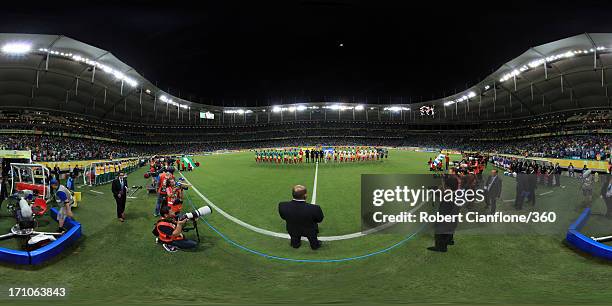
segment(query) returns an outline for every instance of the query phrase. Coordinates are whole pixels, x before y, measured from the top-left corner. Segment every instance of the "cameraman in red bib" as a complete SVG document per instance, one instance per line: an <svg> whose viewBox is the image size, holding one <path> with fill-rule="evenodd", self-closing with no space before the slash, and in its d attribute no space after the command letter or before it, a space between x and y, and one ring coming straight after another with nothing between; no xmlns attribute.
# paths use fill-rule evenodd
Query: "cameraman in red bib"
<svg viewBox="0 0 612 306"><path fill-rule="evenodd" d="M174 212L167 206L163 206L160 210L162 217L156 222L154 232L157 237L157 242L162 243L165 250L169 252L175 252L181 249L191 249L197 247L197 241L186 239L183 234L183 230L185 223L190 220L186 218L178 220Z"/></svg>

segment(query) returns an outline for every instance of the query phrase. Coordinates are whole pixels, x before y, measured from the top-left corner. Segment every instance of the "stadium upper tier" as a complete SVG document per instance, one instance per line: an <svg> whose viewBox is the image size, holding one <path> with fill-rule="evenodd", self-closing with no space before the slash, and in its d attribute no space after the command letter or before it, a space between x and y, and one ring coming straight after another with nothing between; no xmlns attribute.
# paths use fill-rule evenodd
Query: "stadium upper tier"
<svg viewBox="0 0 612 306"><path fill-rule="evenodd" d="M160 89L109 52L62 35L0 34L0 110L26 109L70 113L102 120L147 123L165 123L199 125L227 125L246 123L268 123L300 120L319 121L390 121L424 123L491 120L527 118L537 115L582 109L610 109L609 85L612 74L612 33L586 33L531 48L505 64L477 84L459 93L441 99L409 104L364 104L346 103L342 101L321 103L311 102L242 108L212 106L182 99ZM491 48L485 52L496 52Z"/></svg>

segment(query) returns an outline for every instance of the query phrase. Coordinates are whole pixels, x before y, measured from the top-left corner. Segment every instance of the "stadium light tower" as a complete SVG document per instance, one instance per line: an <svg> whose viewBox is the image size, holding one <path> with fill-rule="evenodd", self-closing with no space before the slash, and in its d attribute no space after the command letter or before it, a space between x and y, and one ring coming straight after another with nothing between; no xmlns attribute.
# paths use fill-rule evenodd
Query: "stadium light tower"
<svg viewBox="0 0 612 306"><path fill-rule="evenodd" d="M4 45L3 45L1 49L3 53L5 53L13 55L19 55L24 54L30 52L32 47L30 43L20 42L11 42L13 43L8 43Z"/></svg>

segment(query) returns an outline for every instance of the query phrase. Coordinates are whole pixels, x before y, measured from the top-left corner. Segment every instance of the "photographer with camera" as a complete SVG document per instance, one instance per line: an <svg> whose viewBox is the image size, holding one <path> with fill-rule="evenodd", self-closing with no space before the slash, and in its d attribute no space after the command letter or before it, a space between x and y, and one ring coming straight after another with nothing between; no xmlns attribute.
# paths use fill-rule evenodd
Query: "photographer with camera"
<svg viewBox="0 0 612 306"><path fill-rule="evenodd" d="M156 205L154 213L154 216L160 216L160 208L166 205L167 197L166 189L167 185L167 180L172 177L169 168L165 168L163 171L159 171L157 183L157 198Z"/></svg>
<svg viewBox="0 0 612 306"><path fill-rule="evenodd" d="M195 229L199 239L199 235L196 221L199 217L210 214L211 210L207 205L188 213L176 215L169 206L164 206L159 209L162 216L156 223L153 233L157 237L156 241L162 243L165 250L169 252L175 252L179 249L191 249L197 246L198 242L191 240L185 238L183 232L188 230ZM184 227L187 221L193 221L194 227L189 229Z"/></svg>

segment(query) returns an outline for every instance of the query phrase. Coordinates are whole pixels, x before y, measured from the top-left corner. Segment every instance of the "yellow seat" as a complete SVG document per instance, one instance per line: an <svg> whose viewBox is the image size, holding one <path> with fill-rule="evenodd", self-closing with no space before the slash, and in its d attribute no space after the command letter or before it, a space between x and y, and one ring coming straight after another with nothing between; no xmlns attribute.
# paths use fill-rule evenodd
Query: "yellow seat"
<svg viewBox="0 0 612 306"><path fill-rule="evenodd" d="M78 204L81 200L81 192L74 192L73 196L74 204L73 203L72 207L78 207Z"/></svg>

